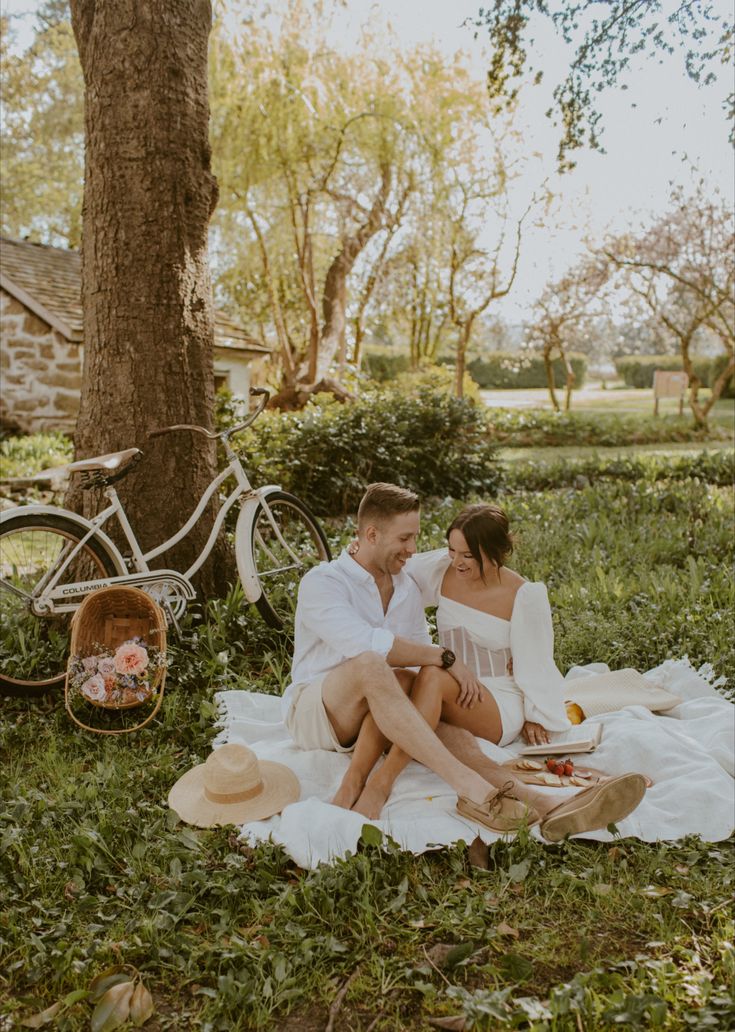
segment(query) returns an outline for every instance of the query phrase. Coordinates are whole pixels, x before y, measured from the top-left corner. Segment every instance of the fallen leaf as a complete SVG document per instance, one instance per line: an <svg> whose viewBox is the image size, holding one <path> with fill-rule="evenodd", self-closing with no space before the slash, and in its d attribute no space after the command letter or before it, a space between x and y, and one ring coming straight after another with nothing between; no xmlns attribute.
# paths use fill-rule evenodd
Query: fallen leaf
<svg viewBox="0 0 735 1032"><path fill-rule="evenodd" d="M613 889L612 885L608 883L597 883L592 886L592 890L595 894L600 895L607 895L611 893Z"/></svg>
<svg viewBox="0 0 735 1032"><path fill-rule="evenodd" d="M658 898L670 894L673 890L664 886L650 885L640 891L642 895L651 898Z"/></svg>
<svg viewBox="0 0 735 1032"><path fill-rule="evenodd" d="M458 881L455 884L455 888L464 889L468 888L472 886L472 880L465 878L456 880Z"/></svg>
<svg viewBox="0 0 735 1032"><path fill-rule="evenodd" d="M502 921L496 928L496 932L500 935L512 936L513 938L518 939L520 935L519 930Z"/></svg>
<svg viewBox="0 0 735 1032"><path fill-rule="evenodd" d="M154 1011L152 996L142 982L138 982L133 993L130 1003L130 1019L134 1025L141 1026L151 1017Z"/></svg>
<svg viewBox="0 0 735 1032"><path fill-rule="evenodd" d="M468 848L468 858L472 866L480 869L487 870L489 866L488 861L488 847L478 835L473 841Z"/></svg>
<svg viewBox="0 0 735 1032"><path fill-rule="evenodd" d="M27 1028L39 1028L51 1022L55 1017L62 1007L62 1002L57 1002L49 1007L21 1021L20 1026Z"/></svg>
<svg viewBox="0 0 735 1032"><path fill-rule="evenodd" d="M458 1016L439 1018L428 1018L428 1024L438 1028L449 1030L452 1032L464 1032L467 1026L465 1017L460 1015Z"/></svg>
<svg viewBox="0 0 735 1032"><path fill-rule="evenodd" d="M92 1015L90 1026L92 1032L111 1032L127 1021L130 1013L130 1006L135 987L133 981L126 981L112 986L100 999Z"/></svg>

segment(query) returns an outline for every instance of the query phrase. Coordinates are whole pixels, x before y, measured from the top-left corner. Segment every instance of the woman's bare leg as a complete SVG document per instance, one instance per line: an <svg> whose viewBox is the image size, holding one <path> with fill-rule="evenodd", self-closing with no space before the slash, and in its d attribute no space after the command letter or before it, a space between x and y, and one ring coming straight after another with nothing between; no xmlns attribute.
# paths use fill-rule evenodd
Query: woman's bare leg
<svg viewBox="0 0 735 1032"><path fill-rule="evenodd" d="M498 790L512 782L511 795L535 807L543 815L552 808L552 803L540 793L534 791L484 754L477 743L476 736L497 743L502 736L502 724L496 703L490 694L470 711L456 704L457 686L452 676L437 668L422 668L414 684L410 698L446 747L461 762L478 773ZM383 764L369 777L353 809L372 819L377 819L391 792L396 779L412 758L394 744Z"/></svg>
<svg viewBox="0 0 735 1032"><path fill-rule="evenodd" d="M411 692L411 700L432 729L437 728L446 708L461 708L456 705L458 689L456 681L444 670L434 667L424 667L416 677ZM352 809L372 819L377 819L391 791L396 779L411 759L409 755L394 744L382 765L372 771ZM502 727L497 706L489 694L483 701L472 709L483 711L476 723L480 730L475 732L485 737L492 735L497 742L502 734Z"/></svg>
<svg viewBox="0 0 735 1032"><path fill-rule="evenodd" d="M362 722L349 765L338 790L331 802L334 805L349 809L353 806L360 796L370 773L378 760L391 745L389 741L378 728L372 716L369 712ZM394 673L405 692L409 695L416 676L414 672L406 669L395 669Z"/></svg>

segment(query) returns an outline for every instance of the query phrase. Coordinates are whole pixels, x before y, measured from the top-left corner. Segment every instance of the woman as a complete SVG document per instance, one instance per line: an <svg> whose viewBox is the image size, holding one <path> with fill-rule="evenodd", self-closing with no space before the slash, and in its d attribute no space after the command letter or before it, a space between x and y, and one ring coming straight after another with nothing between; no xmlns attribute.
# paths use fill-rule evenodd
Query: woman
<svg viewBox="0 0 735 1032"><path fill-rule="evenodd" d="M564 705L564 681L553 659L553 628L547 592L544 584L528 582L504 564L514 548L506 514L496 505L480 504L464 508L447 530L448 549L419 554L408 563L408 572L420 587L425 606L436 606L439 643L453 651L478 677L456 694L449 678L433 678L427 670L415 688L414 700L432 725L438 717L503 747L521 735L528 744L547 744L549 731L561 731L570 728Z"/></svg>

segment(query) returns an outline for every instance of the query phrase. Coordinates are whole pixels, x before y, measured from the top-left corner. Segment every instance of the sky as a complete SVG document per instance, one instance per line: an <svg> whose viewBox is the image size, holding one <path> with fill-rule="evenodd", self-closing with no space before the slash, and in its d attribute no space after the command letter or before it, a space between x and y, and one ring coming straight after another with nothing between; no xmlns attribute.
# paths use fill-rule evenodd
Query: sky
<svg viewBox="0 0 735 1032"><path fill-rule="evenodd" d="M692 166L733 205L735 185L735 163L721 103L730 86L734 70L726 69L713 87L698 87L685 75L683 55L677 52L662 63L641 56L623 81L628 89L617 88L600 95L606 153L577 152L575 170L560 179L553 175L557 136L545 114L549 96L529 86L524 92L520 115L530 147L543 155L515 185L522 206L547 175L558 200L542 226L528 226L517 279L511 295L496 304L494 313L512 323L521 321L530 303L550 280L561 276L582 251L584 234L598 240L606 231L619 231L642 223L666 209L671 181L685 184L692 181ZM432 40L449 56L462 49L480 80L488 67L484 40L462 21L475 16L483 0L344 0L330 42L349 49L359 46L361 26L385 24L405 46ZM535 35L543 50L547 81L551 86L566 66L568 51L544 21ZM18 31L31 33L35 0L0 0L2 12L23 15L15 22ZM715 0L715 6L732 19L731 0Z"/></svg>

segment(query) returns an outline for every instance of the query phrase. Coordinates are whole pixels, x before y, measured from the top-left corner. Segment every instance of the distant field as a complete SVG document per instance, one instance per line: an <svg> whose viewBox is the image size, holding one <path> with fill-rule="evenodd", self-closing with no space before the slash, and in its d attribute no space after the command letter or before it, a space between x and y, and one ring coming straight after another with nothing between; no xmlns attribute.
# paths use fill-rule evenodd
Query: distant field
<svg viewBox="0 0 735 1032"><path fill-rule="evenodd" d="M572 412L604 411L621 415L638 413L652 415L654 406L652 389L635 389L626 387L602 389L598 386L587 386L573 392ZM481 390L481 397L489 407L551 410L552 406L549 397L548 391L543 389L504 390ZM725 399L717 402L710 419L717 424L735 426L735 399ZM667 399L660 403L661 418L678 415L678 401ZM700 395L703 400L709 396L709 390L703 390ZM563 400L563 390L557 393L561 404ZM684 414L689 411L685 403Z"/></svg>
<svg viewBox="0 0 735 1032"><path fill-rule="evenodd" d="M709 441L707 442L672 442L661 444L650 444L606 447L598 446L551 446L520 448L502 448L497 452L502 460L512 462L528 460L543 461L555 461L568 458L580 459L594 455L602 459L607 458L644 454L677 458L698 455L704 452L717 452L734 448L734 441Z"/></svg>

